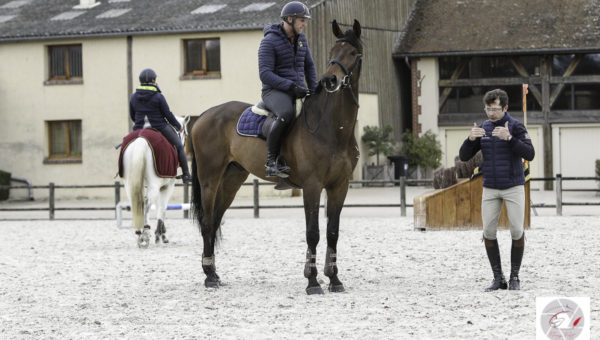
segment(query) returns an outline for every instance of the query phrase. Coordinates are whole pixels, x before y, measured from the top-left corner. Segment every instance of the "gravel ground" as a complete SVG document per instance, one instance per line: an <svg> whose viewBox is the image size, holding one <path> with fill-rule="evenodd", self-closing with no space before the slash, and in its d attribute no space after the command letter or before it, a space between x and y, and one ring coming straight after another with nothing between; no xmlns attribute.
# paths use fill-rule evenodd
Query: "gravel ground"
<svg viewBox="0 0 600 340"><path fill-rule="evenodd" d="M300 209L293 214L258 219L231 214L223 227L223 238L217 252L217 270L226 286L216 289L205 289L201 264L202 242L198 230L189 219L173 219L166 222L170 244L152 245L147 249L138 249L132 229L116 229L114 220L0 221L0 339L54 338L59 339L103 338L149 339L247 339L251 338L284 339L397 339L412 338L455 339L531 339L535 337L536 296L588 296L591 301L591 339L600 339L600 218L596 216L532 216L521 274L522 291L482 292L491 280L491 273L479 230L414 232L412 217L361 217L351 209L343 212L338 249L338 267L347 292L308 297L304 291L307 282L302 275L305 247L304 221ZM505 271L509 268L510 234L502 229L498 234ZM317 262L323 288L328 283L322 272L325 250L324 221L321 221L321 242L318 247Z"/></svg>

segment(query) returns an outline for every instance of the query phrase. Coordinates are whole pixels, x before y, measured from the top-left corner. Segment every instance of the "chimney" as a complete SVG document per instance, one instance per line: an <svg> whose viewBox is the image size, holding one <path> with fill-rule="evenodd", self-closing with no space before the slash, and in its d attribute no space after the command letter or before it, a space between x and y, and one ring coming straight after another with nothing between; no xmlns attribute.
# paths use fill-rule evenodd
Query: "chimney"
<svg viewBox="0 0 600 340"><path fill-rule="evenodd" d="M79 5L74 6L73 9L89 9L97 6L101 4L95 0L79 0Z"/></svg>

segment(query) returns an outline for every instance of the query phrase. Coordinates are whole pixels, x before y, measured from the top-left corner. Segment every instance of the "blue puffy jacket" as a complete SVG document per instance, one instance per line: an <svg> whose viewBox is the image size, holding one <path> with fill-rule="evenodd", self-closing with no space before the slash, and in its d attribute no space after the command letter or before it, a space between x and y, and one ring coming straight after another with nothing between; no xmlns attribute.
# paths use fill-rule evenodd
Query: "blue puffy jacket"
<svg viewBox="0 0 600 340"><path fill-rule="evenodd" d="M316 75L316 70L314 64L305 35L302 32L297 38L293 45L286 35L281 24L272 24L265 27L263 32L264 36L260 44L258 55L259 67L259 74L263 85L261 89L265 90L273 88L283 91L290 91L294 84L314 90L317 86Z"/></svg>
<svg viewBox="0 0 600 340"><path fill-rule="evenodd" d="M135 93L132 94L130 101L130 117L134 123L133 130L141 129L144 125L146 117L153 128L160 130L167 125L167 122L177 130L181 130L181 126L173 114L170 110L165 98L157 87L147 84L137 88Z"/></svg>
<svg viewBox="0 0 600 340"><path fill-rule="evenodd" d="M461 161L466 161L473 157L480 150L482 150L483 158L483 163L480 169L483 174L483 186L495 189L505 189L525 183L523 168L522 158L528 161L533 160L535 153L531 140L524 125L520 122L510 116L507 112L503 118L495 122L487 120L480 126L486 131L486 135L473 141L468 138L464 141L460 149L459 154ZM504 126L507 121L509 131L512 137L511 141L506 141L491 135L494 128L498 126Z"/></svg>

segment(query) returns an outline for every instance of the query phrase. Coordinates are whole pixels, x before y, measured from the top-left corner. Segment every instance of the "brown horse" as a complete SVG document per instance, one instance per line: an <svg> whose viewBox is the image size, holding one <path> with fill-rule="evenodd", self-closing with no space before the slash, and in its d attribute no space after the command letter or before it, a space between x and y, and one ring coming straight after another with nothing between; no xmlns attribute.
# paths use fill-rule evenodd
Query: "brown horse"
<svg viewBox="0 0 600 340"><path fill-rule="evenodd" d="M306 235L308 247L304 274L308 281L307 294L322 294L323 290L317 281L316 248L319 241L319 231L318 218L321 192L325 188L327 195L327 249L324 272L330 279L329 291L341 293L345 289L337 276L336 254L340 216L348 188L349 180L359 155L354 130L358 109L358 87L362 57L361 26L355 19L352 31L342 32L336 21L332 23L333 33L338 39L330 52L331 59L315 93L305 100L302 112L290 127L281 147L281 154L291 169L288 183L302 188L306 223ZM199 223L204 243L202 266L207 277L205 281L205 287L218 287L221 283L215 267L214 248L221 219L233 200L237 192L250 173L268 181L272 181L279 178L265 178L266 144L262 139L241 136L236 133L236 124L241 114L250 104L239 102L229 102L206 110L195 122L192 129L193 154L192 163L193 188L192 199L193 211Z"/></svg>

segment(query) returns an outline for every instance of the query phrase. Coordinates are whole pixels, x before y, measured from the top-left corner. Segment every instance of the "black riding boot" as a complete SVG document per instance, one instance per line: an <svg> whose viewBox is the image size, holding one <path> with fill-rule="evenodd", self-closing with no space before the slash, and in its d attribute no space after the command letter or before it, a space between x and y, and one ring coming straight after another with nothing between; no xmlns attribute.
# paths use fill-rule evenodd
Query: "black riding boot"
<svg viewBox="0 0 600 340"><path fill-rule="evenodd" d="M183 146L177 149L178 153L178 157L180 168L181 166L182 172L181 178L184 184L191 181L191 176L188 168L187 157L184 150Z"/></svg>
<svg viewBox="0 0 600 340"><path fill-rule="evenodd" d="M500 289L507 289L507 284L501 268L501 261L498 243L497 240L489 240L484 237L484 241L488 258L493 272L494 278L491 285L485 289L486 292L493 291Z"/></svg>
<svg viewBox="0 0 600 340"><path fill-rule="evenodd" d="M282 134L285 128L284 122L277 118L272 124L266 141L267 145L267 160L265 166L265 173L266 177L272 177L277 176L283 178L288 177L290 168L287 166L279 164L278 159L279 154L280 150L280 143Z"/></svg>
<svg viewBox="0 0 600 340"><path fill-rule="evenodd" d="M524 232L523 235L520 239L516 240L512 240L511 255L511 271L509 283L509 290L520 290L519 272L521 264L524 251Z"/></svg>

